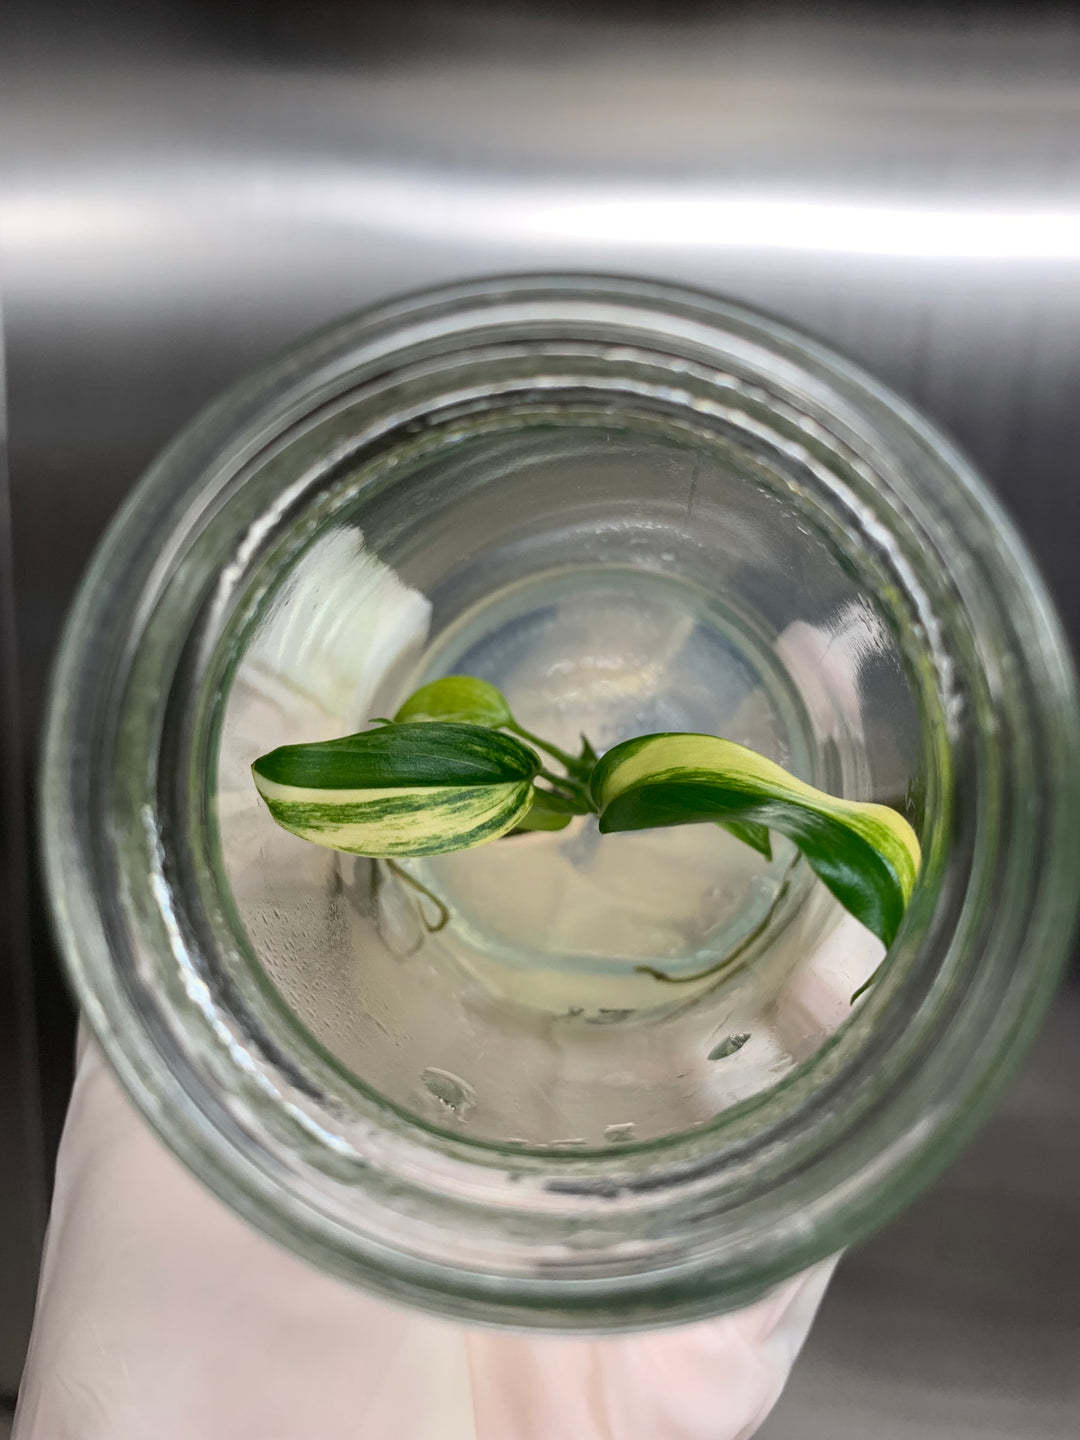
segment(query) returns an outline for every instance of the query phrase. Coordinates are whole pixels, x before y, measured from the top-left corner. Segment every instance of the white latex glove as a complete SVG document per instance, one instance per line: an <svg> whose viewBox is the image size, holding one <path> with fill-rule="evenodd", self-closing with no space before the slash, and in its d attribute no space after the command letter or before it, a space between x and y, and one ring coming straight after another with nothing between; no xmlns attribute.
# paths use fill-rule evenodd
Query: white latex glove
<svg viewBox="0 0 1080 1440"><path fill-rule="evenodd" d="M833 1267L828 1261L736 1314L678 1329L603 1339L558 1338L466 1329L378 1301L308 1266L247 1227L193 1179L144 1125L92 1044L83 1045L61 1149L32 1344L15 1423L14 1440L733 1440L753 1434L775 1402L804 1339Z"/></svg>
<svg viewBox="0 0 1080 1440"><path fill-rule="evenodd" d="M835 1262L826 1262L737 1314L678 1329L603 1339L555 1338L500 1331L474 1331L391 1306L318 1272L257 1234L200 1187L143 1124L92 1044L83 1044L61 1150L31 1350L13 1440L739 1440L754 1433L776 1400L810 1325ZM368 716L375 687L421 647L429 620L429 602L364 552L362 536L343 530L323 539L295 570L273 620L248 658L246 723L253 753L298 734L340 734L342 715ZM880 958L860 926L851 921L791 981L781 1019L789 1053L814 1046L846 1017L851 993ZM848 698L850 726L859 723L848 645L836 645L837 633L795 624L778 645L812 703L819 692L822 726ZM222 778L222 794L249 784L245 762Z"/></svg>

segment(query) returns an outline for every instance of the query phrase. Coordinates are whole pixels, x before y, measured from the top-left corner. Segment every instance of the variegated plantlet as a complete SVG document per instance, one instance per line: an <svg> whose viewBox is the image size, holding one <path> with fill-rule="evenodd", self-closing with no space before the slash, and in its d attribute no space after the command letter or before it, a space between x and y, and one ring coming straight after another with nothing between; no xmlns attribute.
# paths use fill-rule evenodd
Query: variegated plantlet
<svg viewBox="0 0 1080 1440"><path fill-rule="evenodd" d="M848 911L888 946L893 940L912 893L920 867L920 847L913 829L897 811L881 804L840 799L812 787L747 747L709 734L655 734L625 740L599 758L586 737L576 757L522 728L497 688L472 676L449 676L421 687L400 707L393 720L343 739L282 747L258 759L253 766L254 782L277 823L300 837L331 848L374 857L425 856L473 847L512 833L564 829L575 816L595 813L602 833L706 822L715 822L768 858L771 854L769 831L776 830L792 840L816 875ZM541 763L540 749L562 768L558 773Z"/></svg>

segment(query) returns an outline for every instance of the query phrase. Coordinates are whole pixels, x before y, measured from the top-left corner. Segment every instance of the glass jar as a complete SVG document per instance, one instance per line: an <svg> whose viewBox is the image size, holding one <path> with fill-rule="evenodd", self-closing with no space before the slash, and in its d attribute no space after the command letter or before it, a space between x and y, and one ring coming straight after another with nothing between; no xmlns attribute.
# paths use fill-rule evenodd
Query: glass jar
<svg viewBox="0 0 1080 1440"><path fill-rule="evenodd" d="M99 548L68 626L54 681L43 785L44 854L57 928L83 1011L125 1085L169 1146L233 1208L313 1262L388 1296L466 1319L577 1330L671 1323L736 1307L878 1226L933 1177L981 1119L1036 1029L1065 956L1077 902L1078 726L1071 664L1044 587L1006 518L954 448L901 400L825 347L739 305L658 283L573 276L476 281L388 303L310 340L203 412L152 467ZM425 679L457 669L498 681L525 723L568 745L584 727L598 747L649 729L706 729L756 746L827 789L904 808L923 839L923 877L877 980L851 1004L882 956L780 842L769 862L711 826L631 836L534 835L399 871L310 847L273 827L246 773L260 750L357 729Z"/></svg>

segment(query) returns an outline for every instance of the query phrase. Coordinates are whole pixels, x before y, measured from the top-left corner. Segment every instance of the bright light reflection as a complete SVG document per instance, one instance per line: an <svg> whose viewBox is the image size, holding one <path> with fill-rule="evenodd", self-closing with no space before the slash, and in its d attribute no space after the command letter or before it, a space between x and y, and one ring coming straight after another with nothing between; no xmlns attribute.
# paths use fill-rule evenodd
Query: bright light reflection
<svg viewBox="0 0 1080 1440"><path fill-rule="evenodd" d="M582 203L565 203L538 209L535 225L537 233L604 244L750 248L847 254L1005 259L1080 259L1080 212L974 210L793 201L679 197L659 193L651 197L600 199Z"/></svg>
<svg viewBox="0 0 1080 1440"><path fill-rule="evenodd" d="M1039 210L987 205L968 208L851 199L821 200L745 197L672 186L503 182L437 173L368 170L360 167L250 166L238 162L234 166L196 167L123 186L85 184L82 191L25 193L0 198L0 241L11 250L30 251L83 246L118 249L213 240L228 233L248 239L250 229L270 239L299 227L340 229L459 244L557 248L561 262L573 248L650 250L727 249L828 253L850 255L1006 260L1080 260L1080 210Z"/></svg>
<svg viewBox="0 0 1080 1440"><path fill-rule="evenodd" d="M509 181L497 185L464 177L451 183L445 176L328 170L289 177L265 173L250 180L248 194L256 208L281 209L312 223L327 221L434 238L536 245L554 241L583 247L757 249L864 255L1006 259L1080 259L1080 210L1045 211L998 207L950 208L917 204L767 199L693 193L684 188L641 185L616 189L603 183L569 186L544 182L531 186Z"/></svg>
<svg viewBox="0 0 1080 1440"><path fill-rule="evenodd" d="M12 251L31 251L86 245L111 246L129 244L132 240L146 241L154 232L157 223L153 207L122 196L76 193L69 194L23 194L0 198L0 245Z"/></svg>

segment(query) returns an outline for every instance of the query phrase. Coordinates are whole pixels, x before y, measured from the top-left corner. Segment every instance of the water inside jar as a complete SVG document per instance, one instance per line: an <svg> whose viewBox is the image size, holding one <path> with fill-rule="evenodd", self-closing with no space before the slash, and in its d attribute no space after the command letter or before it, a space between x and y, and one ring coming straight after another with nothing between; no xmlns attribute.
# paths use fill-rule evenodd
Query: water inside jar
<svg viewBox="0 0 1080 1440"><path fill-rule="evenodd" d="M594 1014L668 1001L674 996L663 977L682 985L735 959L765 926L791 883L795 848L777 835L771 863L714 824L601 836L594 817L581 817L565 831L521 836L493 845L410 863L409 868L447 904L453 917L445 942L460 960L507 997L556 1011L577 1007ZM670 730L723 734L787 765L806 764L803 742L794 705L773 652L696 591L650 571L581 567L537 576L486 598L432 645L408 685L453 672L478 676L501 688L523 726L573 753L586 735L599 752L631 736Z"/></svg>
<svg viewBox="0 0 1080 1440"><path fill-rule="evenodd" d="M277 589L237 669L222 725L218 802L225 875L237 917L239 951L272 982L291 1014L357 1081L421 1122L487 1143L579 1148L643 1142L694 1127L770 1085L817 1048L850 1014L850 995L879 962L881 945L845 914L778 835L770 862L713 824L601 837L589 817L558 833L510 837L467 852L404 863L451 913L441 931L433 905L383 862L324 850L279 830L259 802L248 767L274 745L341 736L394 709L418 684L447 673L472 673L500 687L523 726L572 751L585 733L598 751L636 734L679 729L719 734L748 745L825 788L886 800L905 792L917 728L902 661L849 557L839 556L782 494L728 462L637 435L620 438L605 419L602 430L518 430L454 445L363 490L354 515L316 537Z"/></svg>

